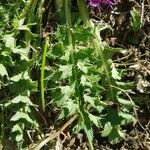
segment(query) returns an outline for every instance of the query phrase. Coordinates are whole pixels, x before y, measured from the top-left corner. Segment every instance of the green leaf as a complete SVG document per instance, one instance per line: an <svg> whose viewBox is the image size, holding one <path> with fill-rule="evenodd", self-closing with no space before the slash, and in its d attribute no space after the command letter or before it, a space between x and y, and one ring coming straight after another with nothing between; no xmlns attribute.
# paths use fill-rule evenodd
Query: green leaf
<svg viewBox="0 0 150 150"><path fill-rule="evenodd" d="M68 101L64 103L65 104L61 107L64 107L61 113L58 118L58 119L62 119L68 116L70 116L76 113L77 109L78 109L78 105L73 102L72 99L68 99Z"/></svg>
<svg viewBox="0 0 150 150"><path fill-rule="evenodd" d="M19 124L15 124L12 129L11 132L18 132L18 130L21 134L22 133L22 129Z"/></svg>
<svg viewBox="0 0 150 150"><path fill-rule="evenodd" d="M59 69L59 71L63 72L62 73L61 78L64 79L65 79L72 76L72 65L63 65L65 66L60 66Z"/></svg>
<svg viewBox="0 0 150 150"><path fill-rule="evenodd" d="M112 71L112 77L117 80L121 80L121 76L113 64L112 63L112 68L111 73Z"/></svg>
<svg viewBox="0 0 150 150"><path fill-rule="evenodd" d="M129 90L131 90L133 88L134 82L124 82L118 81L120 82L116 81L117 85L122 89L126 91Z"/></svg>
<svg viewBox="0 0 150 150"><path fill-rule="evenodd" d="M85 102L90 104L90 106L92 106L94 108L100 113L104 108L101 102L100 103L100 99L96 97L92 97L85 94L84 94L83 98L84 96L84 100Z"/></svg>
<svg viewBox="0 0 150 150"><path fill-rule="evenodd" d="M89 117L87 113L85 111L83 114L82 112L83 123L82 121L83 125L83 128L85 132L89 142L90 149L94 150L93 145L93 131L91 122Z"/></svg>
<svg viewBox="0 0 150 150"><path fill-rule="evenodd" d="M84 101L87 102L93 106L95 106L94 101L95 101L95 97L87 96L89 95L84 94Z"/></svg>
<svg viewBox="0 0 150 150"><path fill-rule="evenodd" d="M104 59L107 63L108 66L106 67L110 67L112 63L112 56L116 53L124 53L127 51L125 49L119 48L110 47L106 42L102 42L100 46L101 46L101 48L103 55Z"/></svg>
<svg viewBox="0 0 150 150"><path fill-rule="evenodd" d="M45 78L45 80L57 81L60 80L62 73L59 71L57 70L55 71Z"/></svg>
<svg viewBox="0 0 150 150"><path fill-rule="evenodd" d="M58 87L61 89L61 93L65 95L70 95L72 93L72 89L71 86L60 86L62 87Z"/></svg>
<svg viewBox="0 0 150 150"><path fill-rule="evenodd" d="M15 37L14 39L13 34L7 34L6 36L5 34L3 38L5 42L5 46L9 48L14 48L16 44L15 41Z"/></svg>
<svg viewBox="0 0 150 150"><path fill-rule="evenodd" d="M62 42L58 43L56 43L53 48L52 50L52 54L56 55L58 57L62 56L64 52L65 48Z"/></svg>
<svg viewBox="0 0 150 150"><path fill-rule="evenodd" d="M76 61L81 60L83 60L90 57L93 57L94 53L94 49L83 46L79 46L78 45L77 50L75 54L74 53Z"/></svg>
<svg viewBox="0 0 150 150"><path fill-rule="evenodd" d="M110 108L112 107L108 107L107 110L107 112L105 116L102 121L104 125L106 122L110 122L112 126L116 126L117 125L122 123L120 122L124 119L122 117L118 115L118 111L115 109Z"/></svg>
<svg viewBox="0 0 150 150"><path fill-rule="evenodd" d="M78 29L74 31L74 33L75 39L81 41L86 42L91 39L93 39L94 36L91 31L91 28L87 27L83 27L82 25L82 28L76 28Z"/></svg>
<svg viewBox="0 0 150 150"><path fill-rule="evenodd" d="M90 120L98 127L100 127L100 117L93 115L89 113L88 113Z"/></svg>
<svg viewBox="0 0 150 150"><path fill-rule="evenodd" d="M23 94L23 95L31 92L36 92L37 90L37 82L36 81L32 81L31 79L29 80L20 80L17 82L13 82L10 86L12 92L14 93Z"/></svg>
<svg viewBox="0 0 150 150"><path fill-rule="evenodd" d="M29 117L29 115L23 112L18 112L20 111L16 112L17 113L13 116L11 116L13 117L9 120L15 122L21 120L19 119L24 119L26 121L31 124L32 124L36 123Z"/></svg>
<svg viewBox="0 0 150 150"><path fill-rule="evenodd" d="M131 122L136 119L131 115L126 113L120 112L119 111L119 116L120 116L125 119L127 123Z"/></svg>
<svg viewBox="0 0 150 150"><path fill-rule="evenodd" d="M23 48L16 48L12 47L11 49L13 53L21 55L20 56L22 61L23 60L29 61L28 55L29 53L30 48L29 47Z"/></svg>
<svg viewBox="0 0 150 150"><path fill-rule="evenodd" d="M73 133L77 134L78 133L83 129L82 124L80 119L77 124L76 124L72 130L73 130Z"/></svg>
<svg viewBox="0 0 150 150"><path fill-rule="evenodd" d="M20 103L21 102L25 104L30 106L34 106L34 105L29 98L30 97L24 96L18 95L20 96L18 96L11 100L11 103L16 104Z"/></svg>
<svg viewBox="0 0 150 150"><path fill-rule="evenodd" d="M27 25L24 25L25 18L24 18L20 20L16 20L17 25L16 23L16 29L21 30L25 30L30 32L30 30Z"/></svg>
<svg viewBox="0 0 150 150"><path fill-rule="evenodd" d="M8 74L6 69L1 63L0 66L0 76L5 77L3 76L7 76L8 78Z"/></svg>
<svg viewBox="0 0 150 150"><path fill-rule="evenodd" d="M81 81L80 82L82 86L85 86L92 87L92 84L90 83L85 75L82 75L81 77Z"/></svg>
<svg viewBox="0 0 150 150"><path fill-rule="evenodd" d="M10 135L11 139L15 139L16 143L17 141L17 146L21 147L18 149L21 149L24 139L24 138L23 134L24 135L23 131L25 127L26 126L22 123L19 123L15 124L12 128L11 133L11 137Z"/></svg>
<svg viewBox="0 0 150 150"><path fill-rule="evenodd" d="M37 83L36 81L32 81L29 76L28 71L24 71L26 72L23 72L10 78L10 79L12 82L11 86L10 84L12 92L17 93L21 93L28 90L28 91L32 92L30 91L36 91L37 89Z"/></svg>
<svg viewBox="0 0 150 150"><path fill-rule="evenodd" d="M66 46L65 53L61 58L61 60L64 60L68 62L70 60L71 50L71 46L68 46L67 48Z"/></svg>
<svg viewBox="0 0 150 150"><path fill-rule="evenodd" d="M89 69L85 66L85 62L80 60L80 61L77 62L77 66L79 69L80 70L84 73L87 74L88 70Z"/></svg>
<svg viewBox="0 0 150 150"><path fill-rule="evenodd" d="M11 52L9 50L5 51L7 50L3 51L2 52L0 56L0 63L2 63L4 65L10 65L10 66L14 65L11 55Z"/></svg>
<svg viewBox="0 0 150 150"><path fill-rule="evenodd" d="M36 24L37 23L31 23L26 25L24 24L25 22L25 18L23 18L19 20L15 19L13 20L14 28L17 30L22 30L27 31L31 34L35 36L36 35L32 33L29 27L30 26L32 26Z"/></svg>
<svg viewBox="0 0 150 150"><path fill-rule="evenodd" d="M71 98L69 97L72 96L75 92L75 85L74 84L70 86L62 86L58 87L61 89L61 92L63 96L61 98L63 101L63 103L66 103L67 100Z"/></svg>
<svg viewBox="0 0 150 150"><path fill-rule="evenodd" d="M128 100L118 97L117 99L119 103L123 104L124 105L134 106L136 105L132 102Z"/></svg>
<svg viewBox="0 0 150 150"><path fill-rule="evenodd" d="M76 105L71 99L71 101L67 101L65 106L68 110L69 111L69 115L75 114L76 111L78 107L77 103Z"/></svg>
<svg viewBox="0 0 150 150"><path fill-rule="evenodd" d="M30 78L28 72L26 71L27 72L23 72L10 78L10 80L14 82L18 82L20 80L30 80Z"/></svg>
<svg viewBox="0 0 150 150"><path fill-rule="evenodd" d="M131 25L132 29L136 32L140 29L141 25L141 16L139 12L134 8L133 9L130 13L131 13L132 19Z"/></svg>
<svg viewBox="0 0 150 150"><path fill-rule="evenodd" d="M17 134L15 138L16 142L20 142L24 141L23 134Z"/></svg>
<svg viewBox="0 0 150 150"><path fill-rule="evenodd" d="M124 133L120 130L120 126L115 126L109 135L109 137L108 138L110 143L113 144L117 144L123 137L124 139Z"/></svg>
<svg viewBox="0 0 150 150"><path fill-rule="evenodd" d="M101 134L102 136L103 137L104 137L108 136L111 132L113 128L110 122L106 122L108 123L105 123L104 128Z"/></svg>

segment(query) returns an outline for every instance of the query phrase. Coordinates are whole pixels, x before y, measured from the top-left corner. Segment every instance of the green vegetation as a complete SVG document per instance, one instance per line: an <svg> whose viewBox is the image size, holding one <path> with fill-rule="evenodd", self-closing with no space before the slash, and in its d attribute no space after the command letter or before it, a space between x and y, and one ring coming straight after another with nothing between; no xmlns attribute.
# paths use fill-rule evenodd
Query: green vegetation
<svg viewBox="0 0 150 150"><path fill-rule="evenodd" d="M127 124L136 122L134 115L135 105L130 96L129 96L134 82L123 82L126 70L125 68L117 68L113 62L113 58L114 54L123 54L126 50L121 48L111 47L101 38L101 32L110 28L109 24L102 22L94 23L89 16L89 11L87 5L84 0L71 1L67 0L46 1L38 0L16 0L15 2L11 0L4 1L0 1L0 100L0 122L1 124L0 135L1 146L6 150L7 141L12 141L14 148L19 150L26 149L32 149L37 150L42 148L49 149L54 145L53 140L70 125L71 127L70 132L76 134L80 132L84 132L87 138L89 149L94 150L93 140L95 132L98 132L99 136L104 137L108 137L109 142L112 144L118 143L125 138L126 133L123 129ZM136 32L141 28L140 16L137 10L134 8L131 12L132 17L131 30ZM48 131L50 126L53 126L58 132L47 137L45 136ZM63 127L64 121L67 122ZM75 3L75 8L72 3Z"/></svg>

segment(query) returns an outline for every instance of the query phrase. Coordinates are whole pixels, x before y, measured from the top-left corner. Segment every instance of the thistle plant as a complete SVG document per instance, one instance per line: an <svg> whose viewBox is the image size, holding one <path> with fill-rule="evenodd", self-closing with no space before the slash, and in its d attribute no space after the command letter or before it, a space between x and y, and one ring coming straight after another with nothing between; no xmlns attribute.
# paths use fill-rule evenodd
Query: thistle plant
<svg viewBox="0 0 150 150"><path fill-rule="evenodd" d="M93 126L96 126L99 130L101 136L107 136L111 143L115 143L119 142L121 138L124 138L124 133L121 128L124 125L132 121L133 121L134 117L132 115L132 108L134 105L128 94L128 89L126 83L121 82L121 73L114 65L112 61L112 57L114 53L123 51L118 48L111 48L106 42L102 42L100 35L100 31L108 26L102 25L96 25L90 20L86 3L84 0L77 0L80 15L78 16L83 21L78 23L78 18L76 19L77 23L72 23L71 0L65 0L62 4L62 9L64 9L65 18L66 24L58 25L57 30L54 34L53 39L56 42L51 43L47 56L52 62L55 62L51 67L49 74L50 74L47 78L48 82L46 88L49 89L52 100L49 103L60 108L61 112L59 116L60 120L67 117L71 117L77 114L77 123L74 128L74 132L80 132L82 129L86 133L89 144L89 148L92 150L94 149L93 144L94 133L93 132ZM43 143L45 144L50 141L47 138L45 141L40 143L36 148L41 148ZM99 1L91 1L95 3ZM113 1L109 2L110 5Z"/></svg>
<svg viewBox="0 0 150 150"><path fill-rule="evenodd" d="M0 75L3 78L8 77L4 85L3 83L1 87L1 78L0 81L0 89L7 89L7 97L3 96L3 91L1 97L4 100L0 102L0 106L3 115L1 121L2 119L1 125L2 123L1 137L4 150L7 149L6 141L4 140L8 139L12 140L15 144L17 149L21 149L25 148L27 143L24 135L28 133L26 132L33 129L38 130L38 125L33 114L32 110L38 107L31 102L31 97L30 97L32 93L37 91L37 82L32 80L30 69L34 66L35 58L37 55L37 53L33 53L34 56L30 56L31 51L30 47L31 43L35 46L36 44L35 39L38 39L37 34L39 34L40 29L39 26L41 25L35 25L34 20L40 21L38 15L34 15L39 13L37 7L38 6L40 7L41 3L40 1L30 0L26 1L22 1L10 2L4 6L6 11L8 7L8 12L4 15L12 18L7 18L7 26L5 23L1 31L1 46L2 50L0 52L0 67L1 72ZM33 34L32 30L33 27L37 29ZM21 10L20 6L25 8ZM9 9L11 10L9 13Z"/></svg>
<svg viewBox="0 0 150 150"><path fill-rule="evenodd" d="M28 129L32 130L39 131L39 126L34 118L33 107L37 110L37 106L31 100L32 93L36 92L41 94L41 101L37 104L41 105L44 111L49 109L48 105L51 104L52 107L56 107L60 112L59 117L55 119L58 120L57 125L61 124L63 120L71 118L71 124L76 118L76 123L74 123L73 132L77 133L81 131L85 131L89 145L89 149L94 150L93 144L94 134L93 127L97 128L100 136L107 137L112 144L119 142L125 135L125 131L124 133L121 127L134 120L132 112L134 105L128 93L130 84L122 82L122 70L115 67L113 63L112 57L114 53L121 53L123 49L110 47L107 43L101 40L101 31L109 27L108 25L99 23L95 25L89 17L88 7L101 9L104 6L112 7L114 5L119 1L115 0L77 0L78 11L74 20L72 19L74 15L72 9L72 0L56 0L55 3L56 12L52 14L58 17L52 18L57 24L54 32L43 39L41 38L42 30L42 9L43 1L31 0L22 1L18 4L15 5L23 4L24 8L23 10L18 10L17 17L12 16L13 20L9 25L9 31L7 33L3 34L1 39L3 49L0 53L0 68L3 72L0 72L0 88L5 88L9 91L7 99L1 102L0 105L2 113L1 118L1 122L2 126L1 133L2 142L5 143L6 132L9 132L4 128L7 121L12 123L8 125L12 127L10 138L16 142L18 149L24 149L27 145L24 135ZM41 75L37 80L41 83L38 85L37 81L33 81L31 72L36 63ZM37 150L41 148L51 140L53 136L51 136L36 145L33 149ZM10 109L9 119L4 120L6 111ZM40 47L44 51L39 55L40 52L37 52L36 47ZM63 126L56 135L58 136L64 130ZM7 15L3 19L7 22ZM40 89L40 93L37 89L37 85ZM15 12L17 6L13 8ZM52 13L51 11L47 21ZM0 26L4 27L1 23ZM0 11L3 11L0 7Z"/></svg>

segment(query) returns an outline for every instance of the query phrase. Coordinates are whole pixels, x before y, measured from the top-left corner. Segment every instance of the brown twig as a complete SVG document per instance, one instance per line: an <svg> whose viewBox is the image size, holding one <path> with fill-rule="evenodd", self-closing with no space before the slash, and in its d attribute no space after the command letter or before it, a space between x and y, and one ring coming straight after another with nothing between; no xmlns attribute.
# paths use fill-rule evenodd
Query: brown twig
<svg viewBox="0 0 150 150"><path fill-rule="evenodd" d="M150 0L147 0L149 7L150 10Z"/></svg>
<svg viewBox="0 0 150 150"><path fill-rule="evenodd" d="M144 2L146 0L143 0L143 2L141 4L141 24L143 24L144 12Z"/></svg>
<svg viewBox="0 0 150 150"><path fill-rule="evenodd" d="M49 135L48 137L41 141L32 148L30 149L33 150L39 150L45 145L52 140L58 137L60 134L62 132L71 124L74 122L77 117L77 114L75 115L69 120L55 133Z"/></svg>

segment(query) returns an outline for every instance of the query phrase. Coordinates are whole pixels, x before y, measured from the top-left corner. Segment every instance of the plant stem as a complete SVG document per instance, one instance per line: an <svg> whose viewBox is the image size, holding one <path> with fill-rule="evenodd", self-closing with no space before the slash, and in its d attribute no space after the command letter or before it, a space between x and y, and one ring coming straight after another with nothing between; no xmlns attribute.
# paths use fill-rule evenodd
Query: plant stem
<svg viewBox="0 0 150 150"><path fill-rule="evenodd" d="M78 6L82 19L84 23L90 25L90 20L89 22L90 18L89 17L87 8L85 0L77 0Z"/></svg>
<svg viewBox="0 0 150 150"><path fill-rule="evenodd" d="M94 26L92 22L90 22L90 17L89 19L88 11L85 0L77 0L78 6L83 22L93 29L93 34L95 35L95 39L91 42L93 42L93 45L96 51L102 62L105 72L109 85L110 92L111 96L111 99L114 100L113 88L111 86L111 82L110 78L111 78L109 71L109 65L107 61L107 59L105 59L105 58L101 44L101 38L98 30L95 30Z"/></svg>
<svg viewBox="0 0 150 150"><path fill-rule="evenodd" d="M75 80L76 84L76 93L79 98L79 100L77 102L80 106L82 102L82 96L79 86L80 86L79 81L77 75L76 68L76 64L74 54L74 48L72 36L71 29L71 25L72 27L71 23L71 19L70 6L70 0L65 0L65 10L66 24L68 31L68 43L69 47L71 50L71 62L73 66L73 78L74 76L73 83Z"/></svg>
<svg viewBox="0 0 150 150"><path fill-rule="evenodd" d="M68 30L68 41L71 51L71 59L73 66L73 70L74 80L76 83L76 93L79 98L78 102L77 102L79 106L80 109L84 111L83 108L83 100L82 102L83 97L82 94L84 93L80 93L83 91L80 88L80 82L78 76L77 77L76 64L74 54L74 49L72 37L71 28L72 27L71 22L71 16L69 4L70 4L70 0L65 0L65 11L66 23ZM82 13L84 14L83 17L84 20L87 24L88 22L88 16L84 16L88 13L84 13L84 11L82 11L82 7L81 9ZM87 135L88 139L90 150L94 150L92 142L89 138L89 135L88 137ZM81 0L79 1L81 5L82 6L84 7L84 5L82 5ZM84 129L86 133L87 134L88 134L86 129Z"/></svg>
<svg viewBox="0 0 150 150"><path fill-rule="evenodd" d="M42 108L44 112L45 110L45 102L46 104L45 100L44 87L45 89L44 80L45 70L46 56L48 48L49 42L49 37L47 37L45 38L44 49L42 57L42 61L41 74L41 98Z"/></svg>
<svg viewBox="0 0 150 150"><path fill-rule="evenodd" d="M41 27L42 11L42 7L43 3L42 0L30 0L28 4L26 6L24 10L21 15L22 18L25 18L24 23L24 24L28 24L36 22L37 23L35 27L36 28L36 32L39 32L35 34L39 34L40 36L41 32ZM27 32L25 32L25 39L26 43L30 43L31 39L31 35ZM39 39L40 41L40 38Z"/></svg>
<svg viewBox="0 0 150 150"><path fill-rule="evenodd" d="M63 3L65 1L61 0L55 0L55 3L56 11L60 11L62 9Z"/></svg>
<svg viewBox="0 0 150 150"><path fill-rule="evenodd" d="M114 95L114 94L111 82L111 75L109 71L109 65L106 58L105 57L103 53L103 50L100 44L100 41L98 40L97 39L99 39L99 37L96 37L98 38L94 40L93 42L95 49L100 57L101 60L105 71L105 74L107 78L109 88L110 92L111 100L114 101L115 100Z"/></svg>

